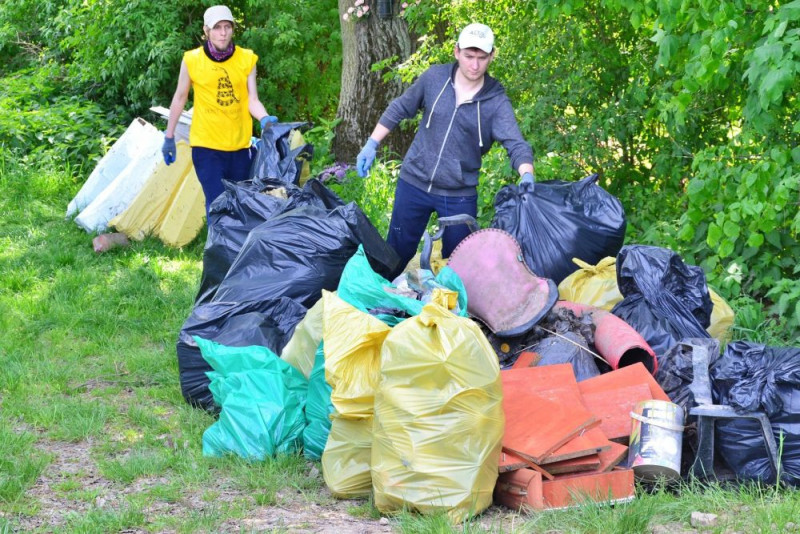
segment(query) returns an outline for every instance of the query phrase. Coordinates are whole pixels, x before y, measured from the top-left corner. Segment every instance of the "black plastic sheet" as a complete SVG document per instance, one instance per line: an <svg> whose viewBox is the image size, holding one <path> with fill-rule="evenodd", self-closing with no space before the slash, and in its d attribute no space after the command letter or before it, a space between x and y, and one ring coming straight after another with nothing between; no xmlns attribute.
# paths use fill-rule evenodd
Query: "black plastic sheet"
<svg viewBox="0 0 800 534"><path fill-rule="evenodd" d="M710 324L712 304L704 273L700 267L686 265L678 255L669 249L642 245L629 245L622 248L617 257L617 285L624 298L612 309L612 313L625 321L641 334L659 358L681 340L687 338L710 338L706 329Z"/></svg>
<svg viewBox="0 0 800 534"><path fill-rule="evenodd" d="M577 182L551 181L537 182L533 184L509 185L502 188L495 197L495 216L490 226L508 231L520 244L526 262L532 271L539 276L550 278L557 284L578 268L572 259L577 258L594 265L606 256L615 256L623 245L627 221L621 202L596 184L598 176L593 174Z"/></svg>
<svg viewBox="0 0 800 534"><path fill-rule="evenodd" d="M305 315L307 309L291 299L283 298L268 301L232 302L215 302L196 306L182 327L176 346L182 393L186 401L190 404L211 411L217 410L212 394L208 388L210 381L205 373L213 369L205 360L192 336L196 336L232 347L241 347L256 345L267 347L278 355L291 337L295 328Z"/></svg>

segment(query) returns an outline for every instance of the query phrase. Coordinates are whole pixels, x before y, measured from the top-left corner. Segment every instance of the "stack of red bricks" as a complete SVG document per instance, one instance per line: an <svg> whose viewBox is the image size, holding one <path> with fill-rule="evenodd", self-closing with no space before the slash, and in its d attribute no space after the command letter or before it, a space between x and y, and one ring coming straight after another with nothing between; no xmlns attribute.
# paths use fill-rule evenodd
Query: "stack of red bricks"
<svg viewBox="0 0 800 534"><path fill-rule="evenodd" d="M502 371L506 425L499 467L500 473L495 491L495 501L511 508L533 510L558 509L576 506L588 501L605 503L626 502L635 497L633 470L618 466L626 459L631 427L631 413L640 401L655 399L670 401L668 397L644 366L640 362L577 383L571 364L526 367L530 360L521 356L514 368Z"/></svg>

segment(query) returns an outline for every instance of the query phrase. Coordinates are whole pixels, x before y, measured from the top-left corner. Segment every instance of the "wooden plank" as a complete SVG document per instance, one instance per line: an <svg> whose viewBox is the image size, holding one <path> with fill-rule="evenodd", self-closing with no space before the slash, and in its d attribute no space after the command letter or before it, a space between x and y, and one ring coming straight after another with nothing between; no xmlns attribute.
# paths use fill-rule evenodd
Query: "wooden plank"
<svg viewBox="0 0 800 534"><path fill-rule="evenodd" d="M651 391L648 385L644 383L634 383L626 386L621 383L618 388L612 390L583 393L583 401L586 406L601 422L600 427L609 440L627 440L631 434L632 420L630 414L641 400L652 400Z"/></svg>
<svg viewBox="0 0 800 534"><path fill-rule="evenodd" d="M645 384L650 388L651 398L672 402L663 390L643 364L640 361L635 364L631 365L584 380L578 384L581 394L604 392L618 390L619 388L636 384Z"/></svg>
<svg viewBox="0 0 800 534"><path fill-rule="evenodd" d="M544 506L542 491L542 474L530 469L521 469L516 471L500 474L494 492L494 501L516 511L537 510L542 510Z"/></svg>
<svg viewBox="0 0 800 534"><path fill-rule="evenodd" d="M600 459L601 463L600 467L598 468L600 472L609 472L627 457L628 450L628 446L612 442L609 450L602 452L598 455Z"/></svg>
<svg viewBox="0 0 800 534"><path fill-rule="evenodd" d="M510 369L502 372L504 397L503 404L506 420L503 447L523 458L538 464L551 453L584 430L598 424L599 420L590 413L581 403L577 394L577 385L570 367L569 374L562 374L562 384L550 382L551 389L545 392L535 391L528 381L515 379L519 375L533 377L533 373L520 373L539 368Z"/></svg>
<svg viewBox="0 0 800 534"><path fill-rule="evenodd" d="M548 480L552 480L556 478L543 468L528 458L515 454L511 451L503 447L500 453L501 457L505 458L505 462L511 462L502 468L498 468L498 472L503 473L520 469L532 469L540 474Z"/></svg>
<svg viewBox="0 0 800 534"><path fill-rule="evenodd" d="M514 363L511 368L516 369L526 367L536 366L542 357L538 353L529 351L524 351L519 355L517 359Z"/></svg>
<svg viewBox="0 0 800 534"><path fill-rule="evenodd" d="M604 473L578 474L559 477L552 481L542 481L542 488L544 507L552 509L560 509L579 506L587 502L610 503L628 502L634 498L635 492L633 473L632 469L623 469Z"/></svg>
<svg viewBox="0 0 800 534"><path fill-rule="evenodd" d="M551 463L546 465L546 469L553 475L559 475L599 470L601 466L601 461L598 454L593 454L587 456L579 457Z"/></svg>
<svg viewBox="0 0 800 534"><path fill-rule="evenodd" d="M552 463L571 459L603 452L611 449L612 444L599 427L594 427L583 432L566 443L542 460L541 464L544 466Z"/></svg>

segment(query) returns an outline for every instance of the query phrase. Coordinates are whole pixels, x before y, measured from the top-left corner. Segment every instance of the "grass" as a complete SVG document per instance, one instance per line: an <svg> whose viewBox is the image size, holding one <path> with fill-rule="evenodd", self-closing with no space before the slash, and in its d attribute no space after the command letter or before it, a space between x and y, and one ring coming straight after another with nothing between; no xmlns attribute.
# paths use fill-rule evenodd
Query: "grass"
<svg viewBox="0 0 800 534"><path fill-rule="evenodd" d="M289 507L310 509L309 520L339 504L325 492L319 466L297 455L283 455L260 463L234 458L209 459L202 456L201 436L215 418L186 404L181 396L175 352L176 336L191 310L202 270L203 235L182 250L171 249L152 239L99 255L92 252L91 237L63 217L67 204L80 187L69 169L15 162L0 155L0 305L0 507L0 534L23 529L45 532L179 531L264 530L246 521ZM641 489L633 502L612 507L591 505L578 509L525 516L497 509L455 526L443 515L423 516L406 512L390 517L391 529L396 532L650 532L657 524L687 528L693 510L719 514L720 522L712 531L786 530L800 513L800 500L795 492L776 488L682 485L677 488ZM339 188L377 214L376 226L384 232L397 168L381 167L371 179ZM780 339L780 330L753 301L732 303L742 311L737 333L752 331L768 343ZM383 516L370 500L346 501L338 509L354 519L376 522ZM302 527L280 518L266 527L276 532L292 532Z"/></svg>

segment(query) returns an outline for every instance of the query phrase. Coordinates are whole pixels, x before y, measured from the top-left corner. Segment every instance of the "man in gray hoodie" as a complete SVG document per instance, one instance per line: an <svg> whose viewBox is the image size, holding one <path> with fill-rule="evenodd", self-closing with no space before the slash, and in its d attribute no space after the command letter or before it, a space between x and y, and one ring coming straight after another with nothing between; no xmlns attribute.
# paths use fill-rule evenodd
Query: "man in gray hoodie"
<svg viewBox="0 0 800 534"><path fill-rule="evenodd" d="M454 49L455 63L430 67L399 97L390 103L357 158L358 176L366 177L374 160L379 144L401 120L415 117L420 109L424 111L420 125L401 167L387 240L400 256L402 270L415 254L431 214L435 211L440 218L465 213L477 217L477 186L482 157L496 141L502 144L508 153L512 168L518 171L522 181L533 181L533 151L522 136L509 99L500 83L486 72L495 55L494 36L488 25L469 24L461 33ZM465 225L446 227L443 237L442 255L447 258L455 247L470 231Z"/></svg>

